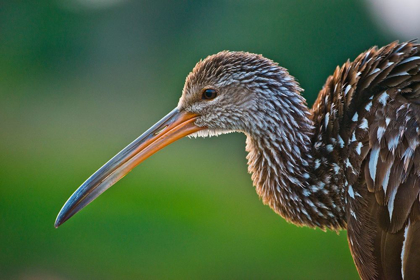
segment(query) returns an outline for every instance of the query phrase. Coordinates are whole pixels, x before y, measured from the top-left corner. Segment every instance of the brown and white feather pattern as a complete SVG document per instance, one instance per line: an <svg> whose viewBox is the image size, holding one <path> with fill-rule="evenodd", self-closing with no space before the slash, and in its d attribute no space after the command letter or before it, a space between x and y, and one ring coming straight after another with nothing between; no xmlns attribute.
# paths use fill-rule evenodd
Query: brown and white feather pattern
<svg viewBox="0 0 420 280"><path fill-rule="evenodd" d="M344 172L339 171L336 175L344 174L342 179L346 193L346 207L349 244L360 275L363 279L420 279L420 205L419 201L420 183L420 48L418 44L409 42L401 44L393 43L379 50L374 48L362 54L352 63L348 62L336 71L327 81L312 109L312 116L319 133L314 139L320 155L330 154Z"/></svg>
<svg viewBox="0 0 420 280"><path fill-rule="evenodd" d="M269 205L274 211L295 224L338 230L345 226L345 211L342 196L339 192L338 185L333 177L338 168L322 168L323 163L313 157L312 135L315 129L304 99L300 94L301 89L296 81L287 71L276 63L260 55L242 52L231 52L223 51L199 62L187 77L183 93L178 106L180 110L200 113L201 117L195 123L200 126L207 126L206 130L201 131L192 136L207 136L239 130L247 135L248 166L256 189L265 204ZM201 97L197 92L209 86L218 90L220 94L215 100L203 103L198 101Z"/></svg>
<svg viewBox="0 0 420 280"><path fill-rule="evenodd" d="M200 61L188 76L178 109L200 114L195 124L206 128L197 136L206 136L235 131L247 134L248 168L257 192L265 203L288 221L295 224L334 230L347 229L350 248L361 279L420 279L420 133L420 46L413 42L399 44L395 42L380 49L373 48L357 57L353 63L348 61L328 78L313 107L310 111L300 93L301 89L293 77L276 63L259 55L241 52L221 52ZM209 86L217 90L220 94L213 100L201 102L201 90Z"/></svg>

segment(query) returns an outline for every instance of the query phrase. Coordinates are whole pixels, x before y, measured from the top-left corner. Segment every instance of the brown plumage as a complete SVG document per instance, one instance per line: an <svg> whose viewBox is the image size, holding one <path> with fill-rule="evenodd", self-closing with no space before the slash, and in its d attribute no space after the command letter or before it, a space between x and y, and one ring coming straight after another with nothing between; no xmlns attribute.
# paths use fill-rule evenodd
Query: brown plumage
<svg viewBox="0 0 420 280"><path fill-rule="evenodd" d="M414 42L394 43L379 49L375 47L359 55L354 62L347 62L328 79L311 110L307 108L298 84L286 70L270 60L258 55L241 52L221 52L199 62L188 76L177 108L123 150L91 176L68 200L57 217L56 226L60 225L123 177L126 173L152 154L172 142L187 135L208 136L232 132L241 132L247 135L246 147L249 170L258 194L275 212L294 224L333 230L347 229L349 244L355 264L362 279L419 279L420 272L420 130L420 46Z"/></svg>
<svg viewBox="0 0 420 280"><path fill-rule="evenodd" d="M374 48L362 54L353 63L347 62L329 78L314 105L313 112L316 127L322 127L321 121L330 112L330 120L324 132L323 139L334 139L339 135L344 143L342 148L336 149L326 161L333 162L342 162L343 171L338 174L347 193L345 198L348 239L352 254L360 275L364 279L418 279L420 275L420 205L419 201L420 181L420 151L417 146L420 142L419 132L420 112L420 54L419 45L412 43L397 44L393 43L378 50ZM333 144L331 140L327 140L326 144ZM324 98L329 98L330 102L325 102Z"/></svg>

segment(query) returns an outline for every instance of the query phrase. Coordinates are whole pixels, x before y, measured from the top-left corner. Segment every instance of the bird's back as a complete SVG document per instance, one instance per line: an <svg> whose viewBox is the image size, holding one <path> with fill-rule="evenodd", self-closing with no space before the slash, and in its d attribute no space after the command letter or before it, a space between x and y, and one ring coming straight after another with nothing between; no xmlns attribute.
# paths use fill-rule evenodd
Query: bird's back
<svg viewBox="0 0 420 280"><path fill-rule="evenodd" d="M347 219L348 239L352 254L360 275L364 279L418 279L420 275L420 204L419 200L420 182L420 45L410 42L399 44L395 42L380 49L373 48L358 56L353 63L347 62L330 77L321 91L312 110L312 117L317 129L313 141L321 153L327 154L326 160L333 161L341 167L343 172L336 181L341 182L341 187L345 197ZM332 147L332 152L328 153L328 145Z"/></svg>

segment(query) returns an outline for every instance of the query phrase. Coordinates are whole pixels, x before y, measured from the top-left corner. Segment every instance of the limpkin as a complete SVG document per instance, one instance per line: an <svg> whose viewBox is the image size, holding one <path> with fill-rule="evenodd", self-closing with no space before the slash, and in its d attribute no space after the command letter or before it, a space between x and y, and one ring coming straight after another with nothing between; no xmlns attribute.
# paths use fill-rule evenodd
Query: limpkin
<svg viewBox="0 0 420 280"><path fill-rule="evenodd" d="M223 51L198 62L187 78L177 107L114 157L83 183L68 200L59 213L54 226L59 226L114 184L138 164L167 145L187 135L204 137L232 132L245 132L248 167L256 190L263 202L288 221L299 226L336 230L347 229L349 246L360 277L364 279L420 279L420 100L420 45L412 41L403 43L394 42L380 49L374 47L361 54L352 62L347 61L341 68L337 67L333 75L329 77L311 109L307 107L298 83L286 70L271 60L252 53Z"/></svg>

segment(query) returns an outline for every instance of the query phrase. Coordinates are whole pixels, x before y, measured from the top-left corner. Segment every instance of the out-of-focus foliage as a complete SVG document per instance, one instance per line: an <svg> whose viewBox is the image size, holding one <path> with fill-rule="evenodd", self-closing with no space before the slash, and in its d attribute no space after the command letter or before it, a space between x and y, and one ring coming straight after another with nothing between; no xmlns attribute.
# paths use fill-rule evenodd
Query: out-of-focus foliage
<svg viewBox="0 0 420 280"><path fill-rule="evenodd" d="M379 33L359 1L277 1L121 1L109 0L9 1L0 4L0 176L0 277L6 279L356 279L357 275L348 249L345 232L337 233L296 227L285 222L258 199L246 170L244 135L228 135L215 139L181 140L149 159L110 190L57 230L53 226L55 216L70 194L92 173L117 152L177 104L185 77L199 59L224 49L261 53L285 66L300 82L309 105L337 64L341 64L373 45L382 45L399 38L390 38Z"/></svg>

